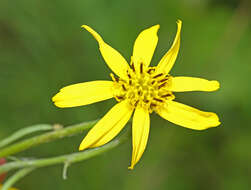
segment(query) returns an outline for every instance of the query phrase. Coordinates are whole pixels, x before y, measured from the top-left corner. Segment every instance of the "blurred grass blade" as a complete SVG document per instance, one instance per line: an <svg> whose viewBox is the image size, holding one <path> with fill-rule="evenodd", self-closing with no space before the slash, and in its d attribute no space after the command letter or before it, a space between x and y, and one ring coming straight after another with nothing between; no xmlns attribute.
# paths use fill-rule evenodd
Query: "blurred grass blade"
<svg viewBox="0 0 251 190"><path fill-rule="evenodd" d="M48 124L39 124L37 125L36 125L24 128L19 130L10 136L0 141L0 148L1 148L12 143L13 142L25 136L26 135L30 134L35 132L42 131L52 130L53 128L53 126Z"/></svg>

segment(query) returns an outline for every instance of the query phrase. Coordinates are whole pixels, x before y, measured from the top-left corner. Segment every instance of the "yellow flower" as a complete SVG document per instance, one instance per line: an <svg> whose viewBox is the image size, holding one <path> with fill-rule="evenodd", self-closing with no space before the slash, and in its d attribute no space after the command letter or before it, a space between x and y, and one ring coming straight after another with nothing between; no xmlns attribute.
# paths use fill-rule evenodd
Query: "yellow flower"
<svg viewBox="0 0 251 190"><path fill-rule="evenodd" d="M14 188L10 188L7 190L19 190L15 188ZM0 190L2 189L2 184L0 184Z"/></svg>
<svg viewBox="0 0 251 190"><path fill-rule="evenodd" d="M118 102L88 133L80 145L79 150L101 146L112 140L122 129L126 124L135 110L132 122L132 144L133 148L131 165L128 169L133 169L135 165L140 159L146 147L150 126L150 122L149 113L155 112L165 119L171 122L191 129L202 130L212 127L216 127L220 124L218 116L214 113L201 111L192 107L173 101L175 98L173 92L196 91L216 91L219 87L219 82L214 80L212 81L200 78L188 77L172 77L169 72L173 66L179 51L180 43L180 36L182 23L179 19L177 22L178 29L175 39L169 51L165 54L156 67L149 66L158 41L157 33L160 25L153 26L141 32L135 42L131 59L130 66L121 54L106 43L98 33L94 31L91 27L84 25L82 27L92 34L99 44L100 51L105 61L111 69L117 76L111 75L112 81L97 81L87 82L71 85L63 88L52 99L56 106L63 108L68 107L81 106L105 100L114 97Z"/></svg>

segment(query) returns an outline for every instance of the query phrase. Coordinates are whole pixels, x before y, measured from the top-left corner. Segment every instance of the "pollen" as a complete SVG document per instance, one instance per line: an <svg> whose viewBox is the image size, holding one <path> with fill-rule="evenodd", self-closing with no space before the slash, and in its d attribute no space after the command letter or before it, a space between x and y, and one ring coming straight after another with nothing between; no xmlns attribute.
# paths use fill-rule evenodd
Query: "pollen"
<svg viewBox="0 0 251 190"><path fill-rule="evenodd" d="M123 100L127 100L132 107L140 106L146 108L151 112L155 110L155 109L163 104L165 104L167 100L173 100L175 97L172 92L168 90L171 84L172 77L169 75L165 75L162 73L157 73L155 67L145 67L143 63L137 64L139 65L138 70L135 66L132 61L131 66L127 71L127 78L123 79L121 78L117 78L111 73L111 77L114 82L114 95L115 99L119 102Z"/></svg>

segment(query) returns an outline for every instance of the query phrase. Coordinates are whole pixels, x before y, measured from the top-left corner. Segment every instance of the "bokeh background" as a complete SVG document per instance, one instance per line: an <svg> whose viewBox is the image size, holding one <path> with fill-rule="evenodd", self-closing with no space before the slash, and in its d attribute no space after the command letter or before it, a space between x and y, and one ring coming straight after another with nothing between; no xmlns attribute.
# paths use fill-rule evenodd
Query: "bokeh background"
<svg viewBox="0 0 251 190"><path fill-rule="evenodd" d="M130 141L115 149L92 159L73 165L69 168L67 181L62 179L62 166L56 166L37 170L15 185L20 189L25 190L35 189L40 190L49 189L70 190L90 189L94 190L105 189L138 190L167 189L178 190L185 189L197 190L204 189L227 190L238 189L245 190L251 188L251 130L250 121L251 113L250 88L251 58L251 28L250 21L251 11L250 1L228 0L185 0L173 1L129 0L125 1L119 0L45 0L41 1L37 0L14 1L0 0L0 139L4 138L17 130L27 126L39 123L58 123L66 125L92 120L102 117L116 101L111 100L84 107L61 109L55 107L51 101L51 97L62 87L70 84L101 79L109 79L110 71L99 53L97 44L90 34L79 27L83 24L88 24L101 34L107 43L118 50L129 60L132 50L134 41L140 31L155 24L160 24L159 37L159 42L151 65L156 65L160 59L170 47L176 33L176 20L180 18L183 22L181 47L179 55L171 74L217 79L222 83L219 91L210 93L198 92L176 93L177 101L208 111L216 112L220 117L222 123L220 127L202 131L194 131L180 127L165 121L156 115L151 115L151 130L148 145L143 157L140 162L132 172L127 169L131 158L131 145ZM78 146L85 134L38 146L16 156L33 157L48 157L77 151Z"/></svg>

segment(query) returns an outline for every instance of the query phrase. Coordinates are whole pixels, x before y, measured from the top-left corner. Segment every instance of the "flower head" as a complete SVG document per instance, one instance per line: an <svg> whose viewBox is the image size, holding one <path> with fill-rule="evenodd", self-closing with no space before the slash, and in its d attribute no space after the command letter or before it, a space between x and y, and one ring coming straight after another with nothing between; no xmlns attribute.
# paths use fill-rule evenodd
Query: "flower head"
<svg viewBox="0 0 251 190"><path fill-rule="evenodd" d="M211 127L215 127L220 124L218 116L214 113L201 111L195 108L174 101L175 97L173 92L194 91L216 91L219 87L219 82L206 80L206 79L190 77L172 77L169 72L173 66L179 51L180 43L180 36L182 23L179 19L177 22L178 29L173 43L169 51L163 57L157 66L149 66L158 41L157 33L160 25L153 26L141 32L137 38L134 45L132 58L131 56L130 66L120 53L107 44L98 33L94 31L91 27L84 25L82 27L92 34L99 44L100 51L106 63L115 74L111 74L112 81L97 81L81 83L68 86L61 89L52 99L56 106L61 107L68 107L81 106L108 99L114 97L118 102L88 133L80 145L79 150L101 146L113 139L123 128L130 118L134 111L132 126L132 142L133 148L131 165L128 169L133 169L135 165L140 159L146 147L150 128L150 122L149 113L156 112L163 118L178 125L192 129L199 130L203 130Z"/></svg>

